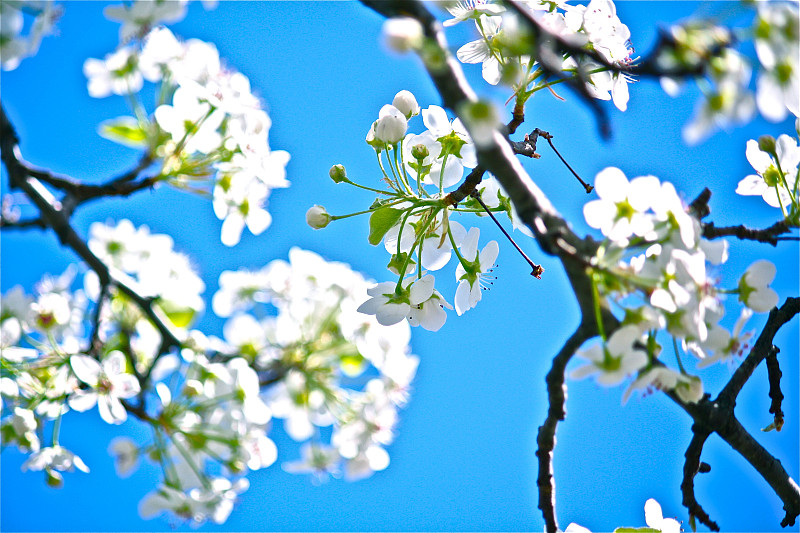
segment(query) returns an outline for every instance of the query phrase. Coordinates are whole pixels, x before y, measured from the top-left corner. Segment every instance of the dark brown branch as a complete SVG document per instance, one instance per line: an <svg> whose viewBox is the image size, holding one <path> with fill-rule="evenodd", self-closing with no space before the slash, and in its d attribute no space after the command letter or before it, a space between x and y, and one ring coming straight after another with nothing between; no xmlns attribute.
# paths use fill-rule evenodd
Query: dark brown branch
<svg viewBox="0 0 800 533"><path fill-rule="evenodd" d="M777 355L780 351L777 347L773 346L766 358L766 364L768 373L769 391L769 396L772 401L768 412L774 415L772 426L775 430L780 431L784 423L784 414L782 410L782 402L784 398L781 389L780 381L782 376Z"/></svg>
<svg viewBox="0 0 800 533"><path fill-rule="evenodd" d="M706 186L701 192L688 206L688 213L699 220L701 220L710 214L710 208L708 204L712 193Z"/></svg>
<svg viewBox="0 0 800 533"><path fill-rule="evenodd" d="M793 525L800 514L800 488L784 469L781 462L760 445L735 417L736 397L759 363L773 352L772 342L778 330L800 312L800 298L788 298L784 305L771 311L766 324L754 346L715 400L709 400L707 396L697 403L686 403L670 390L665 393L694 419L693 431L696 435L703 432L716 433L752 465L772 488L777 496L783 501L786 514L781 523L782 526ZM699 450L693 450L692 454L697 453L699 458Z"/></svg>
<svg viewBox="0 0 800 533"><path fill-rule="evenodd" d="M542 512L545 522L545 530L549 532L559 531L555 508L555 483L553 469L553 454L555 446L555 435L558 423L566 418L566 396L565 373L567 365L579 347L587 340L596 335L596 326L590 322L581 324L579 328L573 333L553 360L551 368L546 377L546 381L548 396L548 410L546 420L538 429L536 454L538 461L538 468L537 485L539 494L538 499L538 507Z"/></svg>
<svg viewBox="0 0 800 533"><path fill-rule="evenodd" d="M789 233L792 227L788 222L782 220L765 229L751 229L742 225L726 227L716 227L713 222L702 223L703 237L710 240L726 236L734 236L741 240L752 240L769 244L776 246L779 241L797 239L797 237L779 237L785 233ZM707 187L689 205L688 212L700 221L711 213L708 203L712 193Z"/></svg>
<svg viewBox="0 0 800 533"><path fill-rule="evenodd" d="M463 183L455 190L447 194L444 200L448 205L456 205L469 196L475 191L477 186L481 183L483 174L486 172L479 164L466 176Z"/></svg>
<svg viewBox="0 0 800 533"><path fill-rule="evenodd" d="M713 222L703 223L703 237L710 240L716 238L727 236L734 236L741 240L752 240L777 246L778 242L784 240L796 240L798 237L780 237L780 235L791 232L791 228L786 220L782 220L765 229L752 229L742 225L726 227L716 227Z"/></svg>
<svg viewBox="0 0 800 533"><path fill-rule="evenodd" d="M39 180L29 175L25 166L20 163L22 159L19 153L17 135L6 114L4 108L0 104L0 147L2 151L2 160L8 172L10 188L22 190L40 211L41 217L56 234L62 245L70 248L97 273L101 285L112 283L135 303L158 330L162 338L162 354L172 347L179 347L181 342L166 323L155 311L153 298L145 298L123 282L113 278L108 268L89 248L86 242L81 238L70 224L68 216L64 213L61 203L55 199Z"/></svg>
<svg viewBox="0 0 800 533"><path fill-rule="evenodd" d="M749 353L736 370L733 375L720 393L719 398L731 403L735 403L736 398L744 385L749 379L756 368L772 351L774 338L780 328L800 312L800 297L789 297L780 308L773 308L761 333Z"/></svg>
<svg viewBox="0 0 800 533"><path fill-rule="evenodd" d="M714 522L697 501L694 492L694 477L699 473L704 471L703 465L708 468L705 463L701 463L700 458L703 446L711 432L695 423L692 427L693 437L685 453L685 461L683 471L683 479L681 485L682 499L682 503L688 510L690 517L695 517L704 525L713 531L720 531L718 524Z"/></svg>
<svg viewBox="0 0 800 533"><path fill-rule="evenodd" d="M45 221L40 217L22 220L14 220L4 217L0 217L0 228L7 230L17 229L24 230L32 228L45 229L48 227Z"/></svg>

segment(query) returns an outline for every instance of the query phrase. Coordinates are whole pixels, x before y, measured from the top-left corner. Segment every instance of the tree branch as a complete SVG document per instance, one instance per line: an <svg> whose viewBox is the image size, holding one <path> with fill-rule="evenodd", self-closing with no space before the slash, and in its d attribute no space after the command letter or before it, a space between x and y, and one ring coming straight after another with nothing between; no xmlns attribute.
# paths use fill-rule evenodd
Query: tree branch
<svg viewBox="0 0 800 533"><path fill-rule="evenodd" d="M773 308L761 333L749 353L736 370L733 375L720 393L718 398L735 404L736 398L744 385L749 379L756 368L772 351L774 338L780 328L800 312L800 297L789 297L780 308Z"/></svg>
<svg viewBox="0 0 800 533"><path fill-rule="evenodd" d="M694 477L699 473L704 471L703 465L709 467L700 461L700 456L704 445L711 432L704 427L697 424L692 425L693 437L685 453L685 461L683 471L683 480L681 484L682 502L689 512L690 517L696 517L703 524L713 531L720 531L719 526L714 522L697 501L694 492Z"/></svg>
<svg viewBox="0 0 800 533"><path fill-rule="evenodd" d="M784 414L782 410L782 403L784 396L781 390L780 381L782 376L777 355L780 351L777 347L773 346L766 358L766 364L768 372L769 390L769 396L772 401L768 412L774 415L772 427L780 432L784 423Z"/></svg>
<svg viewBox="0 0 800 533"><path fill-rule="evenodd" d="M22 190L40 211L41 218L57 235L62 245L70 248L97 273L101 285L113 284L134 302L157 329L162 337L161 354L173 347L179 347L181 342L165 321L157 313L153 305L154 299L141 296L131 287L122 281L113 277L109 269L89 248L86 242L81 238L70 224L68 215L64 211L61 202L55 199L38 178L28 175L28 169L22 164L18 146L19 139L3 108L0 103L0 146L2 160L8 172L10 187Z"/></svg>

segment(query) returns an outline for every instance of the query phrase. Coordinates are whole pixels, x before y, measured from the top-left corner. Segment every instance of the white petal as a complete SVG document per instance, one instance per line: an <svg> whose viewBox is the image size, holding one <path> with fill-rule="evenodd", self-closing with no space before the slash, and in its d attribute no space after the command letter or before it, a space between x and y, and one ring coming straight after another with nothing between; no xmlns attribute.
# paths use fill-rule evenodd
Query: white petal
<svg viewBox="0 0 800 533"><path fill-rule="evenodd" d="M499 251L499 246L497 242L493 240L488 243L480 253L480 264L482 272L487 272L494 264L497 258Z"/></svg>
<svg viewBox="0 0 800 533"><path fill-rule="evenodd" d="M452 131L451 126L444 109L438 106L432 105L422 111L423 119L424 124L436 138L449 134Z"/></svg>
<svg viewBox="0 0 800 533"><path fill-rule="evenodd" d="M663 522L663 515L661 506L656 500L651 498L646 501L645 506L645 520L647 525L652 528L660 530Z"/></svg>
<svg viewBox="0 0 800 533"><path fill-rule="evenodd" d="M625 174L619 169L615 167L608 167L597 174L595 181L595 188L597 193L600 198L614 202L618 202L623 201L626 197L629 184Z"/></svg>
<svg viewBox="0 0 800 533"><path fill-rule="evenodd" d="M247 226L253 235L259 235L271 225L272 218L269 212L260 208L251 208L251 210L248 214L246 221Z"/></svg>
<svg viewBox="0 0 800 533"><path fill-rule="evenodd" d="M92 387L96 387L98 383L99 377L102 373L102 369L99 363L95 360L88 356L82 355L75 355L70 358L70 364L76 376L82 381Z"/></svg>
<svg viewBox="0 0 800 533"><path fill-rule="evenodd" d="M483 39L474 41L468 43L459 48L457 52L457 57L461 62L473 64L483 62L491 57L488 47L485 41Z"/></svg>
<svg viewBox="0 0 800 533"><path fill-rule="evenodd" d="M405 319L410 307L409 304L402 303L398 304L394 303L386 303L379 308L376 313L376 318L379 323L386 326L395 324Z"/></svg>
<svg viewBox="0 0 800 533"><path fill-rule="evenodd" d="M239 243L245 222L241 215L236 213L232 213L227 216L223 222L221 230L221 242L225 245L231 247Z"/></svg>
<svg viewBox="0 0 800 533"><path fill-rule="evenodd" d="M427 275L418 280L411 285L409 298L411 305L417 305L428 300L433 293L435 278L431 275Z"/></svg>
<svg viewBox="0 0 800 533"><path fill-rule="evenodd" d="M463 280L459 283L454 300L455 310L459 316L470 309L469 300L470 292L471 288L469 282Z"/></svg>

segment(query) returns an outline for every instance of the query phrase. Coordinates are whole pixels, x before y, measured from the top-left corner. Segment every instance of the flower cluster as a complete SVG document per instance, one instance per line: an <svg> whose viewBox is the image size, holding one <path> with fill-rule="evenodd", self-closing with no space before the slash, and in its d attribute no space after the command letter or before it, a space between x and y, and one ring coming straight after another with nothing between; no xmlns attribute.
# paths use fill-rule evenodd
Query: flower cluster
<svg viewBox="0 0 800 533"><path fill-rule="evenodd" d="M498 242L490 241L481 249L478 244L480 231L477 227L467 229L454 219L454 214L486 214L475 198L469 198L455 206L448 191L460 184L466 171L477 166L475 144L459 119L451 121L443 109L433 105L421 110L414 96L405 89L396 95L391 105L384 106L368 132L366 141L377 153L385 188L379 189L359 184L349 178L342 165L334 165L330 174L334 181L376 192L379 196L368 210L348 215L332 216L321 206L312 206L307 213L308 224L317 229L327 226L332 220L370 213L369 242L374 245L382 243L391 257L387 267L398 279L380 283L368 290L369 299L357 308L360 312L376 316L378 322L385 325L395 324L405 319L412 325L435 331L443 326L447 315L445 310L454 308L435 287L434 271L443 269L455 255L458 262L455 272L457 285L454 302L458 316L475 306L493 277L491 273L499 251ZM518 225L509 200L500 188L495 178L490 176L477 187L488 210L506 213ZM409 120L420 113L426 130L418 134L407 132Z"/></svg>
<svg viewBox="0 0 800 533"><path fill-rule="evenodd" d="M703 99L699 101L693 119L684 127L683 134L686 141L693 144L702 140L719 128L723 129L751 120L757 109L767 120L780 123L790 113L796 116L800 113L800 73L797 68L800 63L800 30L798 26L798 8L796 2L758 2L756 15L749 30L754 40L758 63L755 96L750 88L754 67L744 54L733 48L737 41L730 30L709 23L693 21L670 28L671 46L663 50L657 59L659 66L666 70L702 71L705 75L697 77L697 84L703 94ZM662 85L669 94L676 95L680 85L672 78L663 78Z"/></svg>
<svg viewBox="0 0 800 533"><path fill-rule="evenodd" d="M143 457L160 464L164 481L140 502L140 513L145 519L164 513L199 524L209 520L221 524L230 515L237 497L249 487L244 474L275 464L279 454L268 434L273 419L283 420L283 427L294 440L304 442L301 459L283 464L288 472L312 472L317 480L343 472L347 480L359 480L387 467L399 409L406 404L419 359L410 353L408 324L382 325L373 317L357 311L368 295L370 283L344 263L328 262L312 252L292 248L288 261L275 260L258 271L223 271L211 305L216 314L226 319L221 339L188 329L205 306L200 296L205 287L186 256L173 251L172 239L125 220L116 225L96 223L90 227L89 249L109 267L113 282L103 286L93 271L84 276L84 289L72 290L76 273L71 269L58 278L46 277L29 296L18 286L3 296L0 311L0 339L3 359L1 384L3 416L0 431L4 443L31 454L22 469L44 471L49 485L61 486L63 471L90 471L81 459L58 442L64 414L97 408L103 421L122 425L132 414L152 430L153 442L141 444L120 436L109 447L121 476L128 476ZM176 350L165 350L162 335L146 309L146 305L180 341Z"/></svg>
<svg viewBox="0 0 800 533"><path fill-rule="evenodd" d="M589 363L575 370L573 377L579 378L595 374L599 383L609 385L619 384L630 374L638 372L639 376L625 394L626 399L632 390L653 387L673 391L686 402L698 401L704 392L699 378L687 374L681 363L679 372L667 368L658 359L662 349L656 333L665 329L688 352L700 359L700 367L740 354L749 335L740 333L744 323L753 311L766 312L777 303L777 295L768 286L774 276L774 269L756 262L741 278L737 291L747 307L732 334L719 324L725 313L718 281L710 273L708 265L718 265L727 260L727 244L725 240L711 241L702 238L699 221L688 213L672 184L660 182L655 176L638 177L629 181L619 169L611 167L597 174L595 185L599 198L584 205L584 215L589 226L600 229L605 238L592 262L591 271L596 297L609 297L625 311L620 327L600 344L578 352Z"/></svg>
<svg viewBox="0 0 800 533"><path fill-rule="evenodd" d="M360 479L388 466L389 459L384 447L393 441L398 408L407 403L410 383L416 372L418 358L409 353L410 329L406 323L382 327L374 317L357 312L358 306L366 298L370 283L344 264L326 261L313 252L295 248L290 251L289 261L275 260L259 271L225 271L220 277L220 288L212 300L215 313L228 319L224 328L224 339L212 343L218 353L242 356L268 380L280 380L263 396L273 416L282 420L286 431L295 441L304 442L302 460L283 464L288 472L312 472L319 480L342 471L347 479ZM276 309L277 315L256 319L264 305ZM332 429L330 443L322 443L322 427Z"/></svg>
<svg viewBox="0 0 800 533"><path fill-rule="evenodd" d="M585 80L586 89L594 98L613 101L616 107L625 112L629 98L628 85L633 79L621 72L612 72L606 67L588 59L557 55L553 50L552 57L540 58L529 55L535 47L515 14L506 12L505 7L485 0L467 0L446 8L453 17L443 22L446 27L470 20L474 23L481 38L461 46L457 52L458 60L470 64L481 63L483 79L493 85L503 82L512 85L517 101L523 103L534 93L546 88L553 92L552 86L572 76ZM610 0L591 0L588 5L568 5L567 1L536 0L521 4L543 27L554 35L600 54L609 62L624 66L631 62L630 32L617 16L615 4ZM549 70L560 70L565 78L556 80L548 79L542 67L543 60Z"/></svg>
<svg viewBox="0 0 800 533"><path fill-rule="evenodd" d="M227 246L238 244L245 226L257 236L272 223L266 205L271 189L288 187L285 168L290 156L286 151L269 149L268 137L271 122L259 99L252 94L248 77L223 65L215 45L195 39L180 41L165 27L153 27L158 21L173 20L185 11L185 2L138 2L129 7L115 6L107 8L107 15L124 22L121 32L124 44L103 59L88 59L84 65L90 95L99 98L113 94L130 96L134 103L135 117L120 117L101 125L101 134L120 143L147 148L149 156L160 164L158 179L189 191L210 193L213 197L214 213L222 221L221 240ZM149 115L137 98L145 80L159 85L155 110Z"/></svg>
<svg viewBox="0 0 800 533"><path fill-rule="evenodd" d="M26 1L12 2L6 1L0 2L0 56L3 70L14 70L23 59L34 55L38 52L42 38L53 33L54 27L61 15L63 8L54 4L53 0L28 0ZM25 14L31 14L33 18L32 22L26 23ZM27 35L22 34L27 27Z"/></svg>

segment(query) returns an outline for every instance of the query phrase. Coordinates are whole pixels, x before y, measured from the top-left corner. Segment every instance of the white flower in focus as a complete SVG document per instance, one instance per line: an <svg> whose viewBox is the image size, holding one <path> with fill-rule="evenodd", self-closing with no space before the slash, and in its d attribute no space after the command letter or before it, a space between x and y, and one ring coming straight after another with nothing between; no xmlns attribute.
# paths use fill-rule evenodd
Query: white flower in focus
<svg viewBox="0 0 800 533"><path fill-rule="evenodd" d="M415 282L413 277L406 278L399 288L395 282L382 282L366 291L371 298L360 305L356 311L376 316L378 323L385 326L396 324L406 318L412 306L417 306L430 299L434 289L434 276L428 275Z"/></svg>
<svg viewBox="0 0 800 533"><path fill-rule="evenodd" d="M788 211L788 206L792 204L793 193L797 178L798 164L800 164L800 147L794 139L788 135L782 133L775 142L775 149L786 183L771 156L760 149L758 141L749 139L746 146L746 157L758 174L747 176L739 182L735 193L742 195L760 195L771 207L782 208Z"/></svg>
<svg viewBox="0 0 800 533"><path fill-rule="evenodd" d="M596 175L595 182L595 190L600 199L588 202L583 209L584 215L589 226L599 229L610 240L625 245L631 235L644 236L653 230L654 224L653 217L646 213L657 200L661 184L655 176L647 176L635 178L629 182L621 170L614 167L608 167Z"/></svg>
<svg viewBox="0 0 800 533"><path fill-rule="evenodd" d="M776 273L776 268L774 264L767 260L758 260L749 267L739 281L739 299L752 310L760 313L767 312L776 306L779 300L778 293L768 286L774 280Z"/></svg>
<svg viewBox="0 0 800 533"><path fill-rule="evenodd" d="M452 309L452 307L442 296L438 291L434 289L428 298L416 305L412 305L407 315L408 321L411 326L420 326L429 331L438 331L445 323L447 316L444 307ZM427 275L419 280L421 282L425 280L433 284L433 275Z"/></svg>
<svg viewBox="0 0 800 533"><path fill-rule="evenodd" d="M578 351L578 356L591 362L574 370L570 376L574 379L582 379L594 374L600 374L597 378L598 383L605 386L612 386L621 383L627 375L639 370L647 364L649 358L642 349L635 347L634 343L640 339L642 335L639 327L634 324L622 327L613 333L605 345L601 344L596 344L587 349Z"/></svg>
<svg viewBox="0 0 800 533"><path fill-rule="evenodd" d="M127 418L127 411L119 399L128 399L138 395L141 386L135 376L126 372L126 360L122 352L114 350L100 363L87 355L75 355L70 358L70 364L76 376L90 387L90 389L76 391L69 398L69 406L78 411L85 411L97 404L101 416L108 424L122 424Z"/></svg>
<svg viewBox="0 0 800 533"><path fill-rule="evenodd" d="M467 264L460 262L456 270L456 278L459 282L454 301L456 311L459 316L468 310L475 307L482 296L481 292L496 260L499 252L499 244L495 241L491 241L478 253L478 241L480 230L475 227L471 227L460 248L463 259Z"/></svg>
<svg viewBox="0 0 800 533"><path fill-rule="evenodd" d="M506 10L502 5L494 4L489 0L463 0L445 9L454 17L443 22L444 27L455 25L460 22L472 19L477 19L484 15L498 15Z"/></svg>
<svg viewBox="0 0 800 533"><path fill-rule="evenodd" d="M89 58L84 62L83 73L88 79L88 93L95 98L103 98L112 94L123 95L131 94L140 91L143 85L143 78L137 67L137 57L133 47L123 47L111 54L106 55L103 60Z"/></svg>
<svg viewBox="0 0 800 533"><path fill-rule="evenodd" d="M646 523L649 527L664 533L681 533L681 528L680 523L676 520L672 518L664 518L661 506L655 499L649 498L645 504L645 519Z"/></svg>
<svg viewBox="0 0 800 533"><path fill-rule="evenodd" d="M430 173L426 176L424 182L438 187L441 181L442 188L447 188L457 184L461 181L465 167L470 168L477 166L477 158L474 144L466 129L460 119L450 121L444 109L438 106L432 105L422 111L423 121L428 130L418 135L408 135L403 143L404 158L409 176L416 179L418 173L409 165L415 162L412 152L413 147L418 144L424 145L430 154L422 161L422 165L431 165ZM443 149L441 138L446 138L450 152L445 160L442 156ZM458 145L458 153L453 152Z"/></svg>
<svg viewBox="0 0 800 533"><path fill-rule="evenodd" d="M492 39L497 35L502 19L501 17L490 17L482 15L480 18L482 31L486 38L482 38L468 43L459 48L456 54L458 59L464 63L471 64L482 63L482 75L483 79L492 85L497 85L501 78L501 65L498 57L498 52L493 49L491 43Z"/></svg>
<svg viewBox="0 0 800 533"><path fill-rule="evenodd" d="M409 17L394 17L388 19L383 23L382 30L383 40L389 48L397 52L403 53L421 48L424 40L424 32L422 26L416 19Z"/></svg>
<svg viewBox="0 0 800 533"><path fill-rule="evenodd" d="M140 37L149 31L152 27L162 23L168 24L180 21L186 16L188 0L136 0L131 4L108 6L102 11L106 18L123 23L120 29L120 41L125 42L132 38Z"/></svg>

